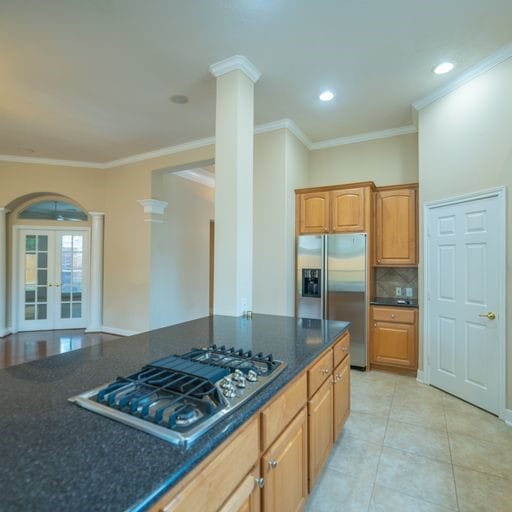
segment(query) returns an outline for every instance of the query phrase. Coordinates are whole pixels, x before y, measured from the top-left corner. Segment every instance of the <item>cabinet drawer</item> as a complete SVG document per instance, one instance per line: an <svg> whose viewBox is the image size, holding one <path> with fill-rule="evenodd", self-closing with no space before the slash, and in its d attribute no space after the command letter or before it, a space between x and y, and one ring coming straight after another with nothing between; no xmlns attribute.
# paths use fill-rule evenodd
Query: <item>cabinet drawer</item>
<svg viewBox="0 0 512 512"><path fill-rule="evenodd" d="M228 444L222 448L206 466L192 475L190 483L186 484L178 490L172 490L168 496L164 496L150 511L177 512L187 512L193 510L199 510L205 512L216 512L220 507L239 485L242 475L247 475L256 464L259 456L259 422L257 416L239 433L235 434Z"/></svg>
<svg viewBox="0 0 512 512"><path fill-rule="evenodd" d="M333 366L333 357L332 350L328 350L308 371L308 398L312 397L326 379L332 374Z"/></svg>
<svg viewBox="0 0 512 512"><path fill-rule="evenodd" d="M302 408L305 404L307 400L307 376L304 372L296 381L268 406L261 412L262 451L266 450Z"/></svg>
<svg viewBox="0 0 512 512"><path fill-rule="evenodd" d="M416 311L413 309L398 308L388 307L372 307L372 320L377 321L395 322L402 323L406 323L413 324L415 321L415 317Z"/></svg>
<svg viewBox="0 0 512 512"><path fill-rule="evenodd" d="M350 347L350 336L348 332L341 337L341 339L336 342L333 348L333 352L334 362L332 366L337 367L340 362L348 355Z"/></svg>

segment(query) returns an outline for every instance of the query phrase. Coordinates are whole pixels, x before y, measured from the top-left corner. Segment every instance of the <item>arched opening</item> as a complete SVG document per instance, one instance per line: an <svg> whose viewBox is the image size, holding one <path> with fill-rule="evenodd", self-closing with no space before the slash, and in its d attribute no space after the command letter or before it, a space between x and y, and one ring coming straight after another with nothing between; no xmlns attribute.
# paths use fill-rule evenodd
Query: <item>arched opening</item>
<svg viewBox="0 0 512 512"><path fill-rule="evenodd" d="M39 192L21 196L10 202L6 209L5 236L5 268L6 284L4 333L24 331L91 328L91 290L94 295L94 300L101 305L102 254L97 257L94 252L102 251L103 223L102 214L89 213L80 204L69 197L49 192ZM92 258L101 265L95 265L95 275L90 274ZM100 330L102 321L95 318L94 322L96 330ZM91 227L96 234L91 245ZM98 215L101 223L98 231ZM99 313L101 319L101 307Z"/></svg>

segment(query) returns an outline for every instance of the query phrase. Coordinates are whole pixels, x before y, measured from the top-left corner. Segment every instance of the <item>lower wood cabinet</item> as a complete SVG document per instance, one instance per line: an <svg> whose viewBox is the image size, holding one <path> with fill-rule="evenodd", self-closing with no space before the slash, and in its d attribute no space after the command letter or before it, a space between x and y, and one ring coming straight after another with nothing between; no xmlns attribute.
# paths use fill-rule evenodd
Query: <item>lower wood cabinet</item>
<svg viewBox="0 0 512 512"><path fill-rule="evenodd" d="M376 306L372 306L371 311L372 339L371 362L372 366L398 370L417 371L418 346L417 333L417 313L416 309Z"/></svg>
<svg viewBox="0 0 512 512"><path fill-rule="evenodd" d="M333 373L333 441L335 442L341 432L350 412L350 356L347 356L335 369Z"/></svg>
<svg viewBox="0 0 512 512"><path fill-rule="evenodd" d="M350 336L346 332L331 348L327 349L287 386L283 391L261 410L235 435L224 443L201 464L151 507L150 512L187 512L191 511L214 512L299 512L304 509L307 498L341 431L350 411L350 358L348 354L350 343Z"/></svg>
<svg viewBox="0 0 512 512"><path fill-rule="evenodd" d="M257 485L260 478L259 473L259 468L255 467L245 478L220 509L219 512L260 512L260 487Z"/></svg>
<svg viewBox="0 0 512 512"><path fill-rule="evenodd" d="M264 483L262 491L263 512L293 512L302 510L308 495L308 467L307 463L308 455L307 415L305 406L290 424L282 433L263 456L261 460Z"/></svg>
<svg viewBox="0 0 512 512"><path fill-rule="evenodd" d="M309 402L308 407L309 447L309 489L311 490L322 468L330 453L333 443L333 388L332 381L329 377Z"/></svg>

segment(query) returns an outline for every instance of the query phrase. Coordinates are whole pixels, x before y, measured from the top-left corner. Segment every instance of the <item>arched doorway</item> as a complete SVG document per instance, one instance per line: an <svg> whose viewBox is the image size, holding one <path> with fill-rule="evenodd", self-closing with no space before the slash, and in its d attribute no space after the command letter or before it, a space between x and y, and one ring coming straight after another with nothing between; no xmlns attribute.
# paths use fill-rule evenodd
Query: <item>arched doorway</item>
<svg viewBox="0 0 512 512"><path fill-rule="evenodd" d="M22 197L11 204L8 220L7 267L8 271L8 315L11 332L42 330L85 328L89 330L101 330L102 227L103 223L102 214L88 212L72 199L64 196L44 193ZM101 216L101 229L98 229L98 216ZM91 259L95 263L91 269ZM91 307L93 299L96 307ZM91 228L93 233L91 245Z"/></svg>

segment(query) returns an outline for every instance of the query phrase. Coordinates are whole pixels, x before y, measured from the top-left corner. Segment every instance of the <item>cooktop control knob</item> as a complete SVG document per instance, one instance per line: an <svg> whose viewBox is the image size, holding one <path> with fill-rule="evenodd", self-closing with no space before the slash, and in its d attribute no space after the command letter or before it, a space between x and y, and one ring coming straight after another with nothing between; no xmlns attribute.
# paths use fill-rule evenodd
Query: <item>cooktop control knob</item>
<svg viewBox="0 0 512 512"><path fill-rule="evenodd" d="M242 371L238 369L236 369L233 374L232 376L233 380L238 381L236 380L242 379L246 378L245 377Z"/></svg>
<svg viewBox="0 0 512 512"><path fill-rule="evenodd" d="M231 382L229 380L225 379L224 379L220 382L220 386L223 388L226 388L232 386Z"/></svg>
<svg viewBox="0 0 512 512"><path fill-rule="evenodd" d="M244 376L240 376L236 382L237 387L241 388L245 388L246 386L246 379Z"/></svg>
<svg viewBox="0 0 512 512"><path fill-rule="evenodd" d="M253 370L249 370L247 376L247 380L251 382L257 382L258 380L258 373Z"/></svg>
<svg viewBox="0 0 512 512"><path fill-rule="evenodd" d="M236 395L236 391L234 386L224 387L223 392L224 396L228 398L234 398Z"/></svg>

